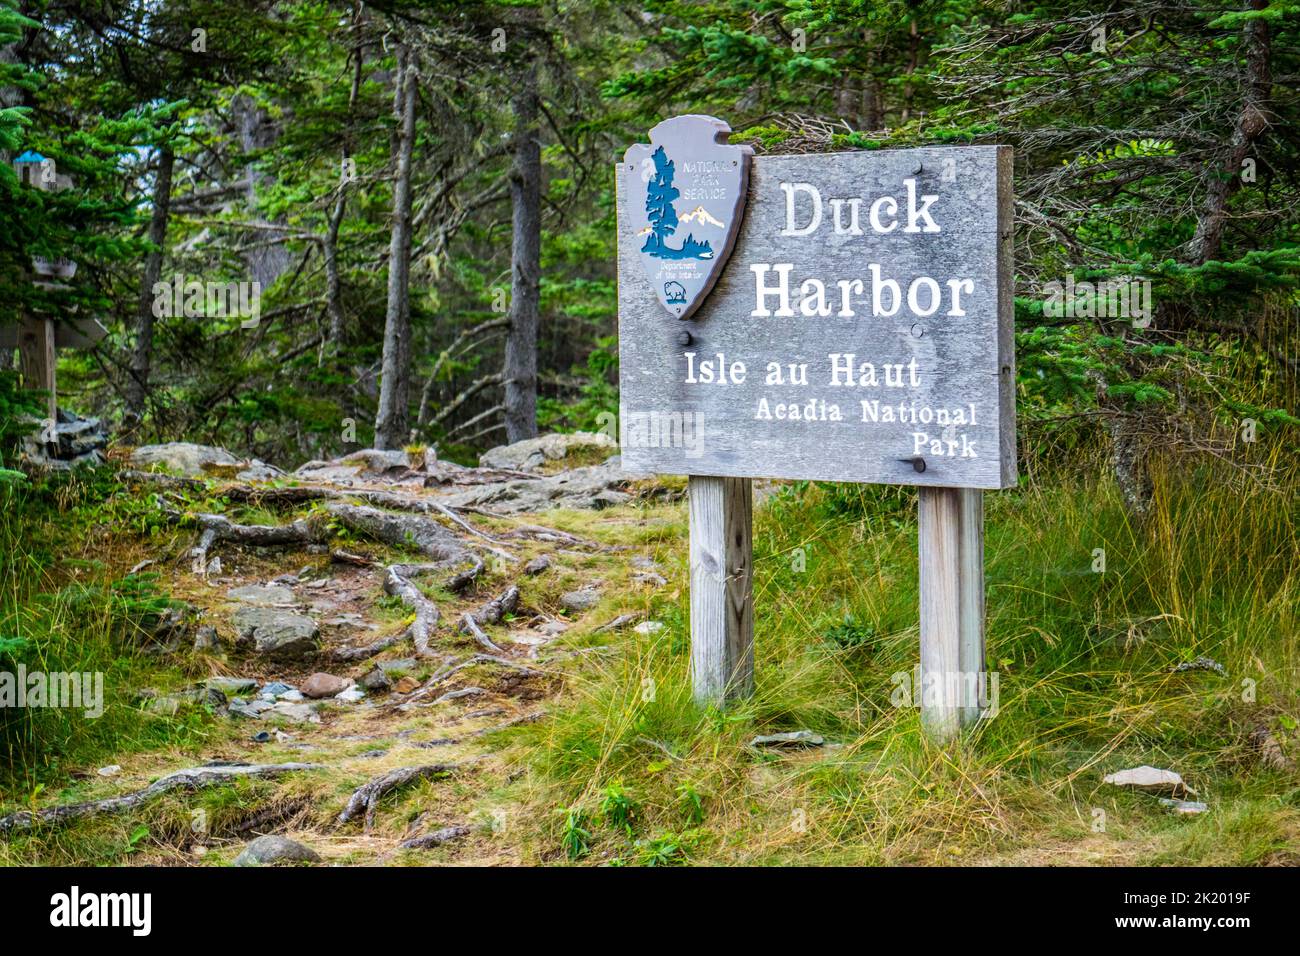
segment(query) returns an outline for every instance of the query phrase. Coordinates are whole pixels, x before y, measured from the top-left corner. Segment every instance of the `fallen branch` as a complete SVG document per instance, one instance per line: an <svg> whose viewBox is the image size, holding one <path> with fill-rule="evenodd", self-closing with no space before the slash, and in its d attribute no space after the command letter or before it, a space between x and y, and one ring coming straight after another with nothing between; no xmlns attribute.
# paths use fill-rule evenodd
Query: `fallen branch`
<svg viewBox="0 0 1300 956"><path fill-rule="evenodd" d="M0 833L29 829L37 824L61 824L69 821L133 809L165 793L175 790L195 791L250 777L272 777L296 771L323 769L323 765L306 763L288 763L284 764L219 764L180 770L164 776L141 790L119 796L31 811L20 811L0 819Z"/></svg>
<svg viewBox="0 0 1300 956"><path fill-rule="evenodd" d="M449 775L459 767L454 764L434 764L399 768L389 772L365 784L354 792L345 808L338 817L340 824L349 822L364 810L364 829L367 833L372 827L380 799L386 794L421 779L432 779Z"/></svg>

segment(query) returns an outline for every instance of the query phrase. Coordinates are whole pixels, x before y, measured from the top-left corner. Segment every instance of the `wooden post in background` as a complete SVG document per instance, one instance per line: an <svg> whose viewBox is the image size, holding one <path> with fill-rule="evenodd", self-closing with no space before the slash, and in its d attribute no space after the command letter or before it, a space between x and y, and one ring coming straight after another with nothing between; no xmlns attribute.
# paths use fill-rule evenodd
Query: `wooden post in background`
<svg viewBox="0 0 1300 956"><path fill-rule="evenodd" d="M982 493L979 489L923 487L919 488L920 684L913 692L920 699L923 727L938 742L954 739L962 725L978 719L981 701L978 694L984 668L984 599Z"/></svg>
<svg viewBox="0 0 1300 956"><path fill-rule="evenodd" d="M750 696L753 690L752 515L751 479L692 476L688 480L690 539L691 595L691 667L694 698L702 704L715 704Z"/></svg>
<svg viewBox="0 0 1300 956"><path fill-rule="evenodd" d="M19 327L20 366L26 389L43 389L48 392L47 405L47 419L57 421L56 366L56 339L54 323L52 319L24 318Z"/></svg>

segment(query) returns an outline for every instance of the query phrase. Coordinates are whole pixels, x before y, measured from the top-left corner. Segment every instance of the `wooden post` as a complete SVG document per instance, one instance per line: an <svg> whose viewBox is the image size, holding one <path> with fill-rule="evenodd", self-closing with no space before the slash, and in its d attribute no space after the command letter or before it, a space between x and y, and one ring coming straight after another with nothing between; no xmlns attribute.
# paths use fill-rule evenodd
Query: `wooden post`
<svg viewBox="0 0 1300 956"><path fill-rule="evenodd" d="M23 318L19 333L20 366L24 381L24 387L31 389L42 389L48 392L48 403L47 419L57 421L56 366L56 339L54 322L50 319Z"/></svg>
<svg viewBox="0 0 1300 956"><path fill-rule="evenodd" d="M914 693L920 700L924 728L936 740L943 743L955 737L961 726L978 719L982 701L979 693L984 667L984 606L982 494L980 490L921 486L919 493L920 639L921 681Z"/></svg>
<svg viewBox="0 0 1300 956"><path fill-rule="evenodd" d="M752 515L751 479L690 476L688 483L690 530L691 605L691 664L694 699L703 704L718 704L753 694Z"/></svg>

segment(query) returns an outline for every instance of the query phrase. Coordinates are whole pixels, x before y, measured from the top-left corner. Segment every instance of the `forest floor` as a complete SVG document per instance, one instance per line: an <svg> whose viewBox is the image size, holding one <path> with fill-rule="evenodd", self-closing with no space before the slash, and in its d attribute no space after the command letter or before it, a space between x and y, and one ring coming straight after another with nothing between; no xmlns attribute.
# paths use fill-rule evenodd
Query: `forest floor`
<svg viewBox="0 0 1300 956"><path fill-rule="evenodd" d="M560 506L538 513L466 503L480 489L569 479L551 463L544 478L461 471L449 481L190 481L134 477L128 495L169 519L141 530L100 523L69 559L96 554L110 580L134 569L184 608L181 634L134 674L127 704L145 728L106 736L86 752L95 762L54 761L27 795L0 799L0 864L229 865L259 833L288 837L335 865L792 863L1047 864L1300 863L1300 780L1292 758L1298 663L1294 630L1266 655L1205 596L1188 603L1172 581L1155 607L1144 607L1130 588L1100 611L1093 577L1056 558L1057 589L996 568L1026 559L1024 501L990 511L990 655L1003 677L1001 714L951 749L927 743L912 710L890 702L916 651L914 530L901 492L845 503L806 485L763 489L756 513L758 691L754 701L718 712L689 701L686 531L682 481L595 483ZM1104 784L1103 774L1144 763L1180 771L1208 812L1182 816L1146 794ZM289 633L305 618L320 634L310 652L252 650L249 620ZM365 693L302 699L316 672L369 684ZM1292 625L1297 578L1290 566L1264 601ZM814 745L789 747L754 744L755 736L798 729L819 735ZM114 803L191 768L207 768L208 778ZM1078 554L1092 554L1087 530L1115 546L1118 531L1080 520ZM1176 668L1213 652L1233 676L1200 666ZM266 544L257 528L295 529L288 543ZM198 628L213 628L219 646L189 650ZM1046 527L1044 548L1072 550ZM1211 613L1229 630L1200 628Z"/></svg>

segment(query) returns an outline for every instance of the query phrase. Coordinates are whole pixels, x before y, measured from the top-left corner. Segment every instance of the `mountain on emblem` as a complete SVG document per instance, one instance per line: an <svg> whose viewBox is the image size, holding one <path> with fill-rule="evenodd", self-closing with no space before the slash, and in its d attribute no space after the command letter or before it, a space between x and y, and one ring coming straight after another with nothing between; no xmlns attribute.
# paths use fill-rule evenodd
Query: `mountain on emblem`
<svg viewBox="0 0 1300 956"><path fill-rule="evenodd" d="M731 129L724 121L704 115L685 115L663 121L650 131L651 143L629 147L619 171L624 177L625 212L636 236L645 240L639 249L643 265L661 303L673 316L688 319L699 307L722 272L737 235L746 196L751 148L726 144ZM690 210L679 214L678 207Z"/></svg>

